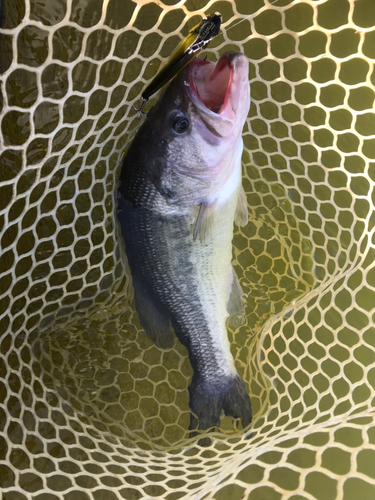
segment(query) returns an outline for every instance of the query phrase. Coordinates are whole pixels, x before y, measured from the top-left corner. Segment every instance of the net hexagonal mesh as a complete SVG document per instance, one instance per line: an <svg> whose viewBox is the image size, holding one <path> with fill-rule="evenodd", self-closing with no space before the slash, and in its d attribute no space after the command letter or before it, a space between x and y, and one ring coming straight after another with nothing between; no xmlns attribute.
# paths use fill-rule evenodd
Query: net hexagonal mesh
<svg viewBox="0 0 375 500"><path fill-rule="evenodd" d="M1 336L0 363L0 484L3 500L76 500L177 498L328 500L368 500L375 498L375 421L374 408L375 366L374 306L375 302L374 239L375 122L374 115L375 12L371 0L282 0L182 1L80 0L9 0L3 4L0 55L2 91L0 178L1 263L0 292ZM254 413L251 431L243 433L226 417L206 449L188 435L189 412L187 388L192 372L185 349L177 341L173 349L159 350L144 334L131 301L124 249L116 217L116 182L124 149L139 123L132 108L142 90L181 39L205 15L217 11L223 15L223 33L211 42L206 54L212 61L227 50L242 50L250 60L251 109L244 131L244 183L250 214L248 225L236 232L234 239L234 265L247 298L245 324L231 324L229 335L236 366L251 396Z"/></svg>

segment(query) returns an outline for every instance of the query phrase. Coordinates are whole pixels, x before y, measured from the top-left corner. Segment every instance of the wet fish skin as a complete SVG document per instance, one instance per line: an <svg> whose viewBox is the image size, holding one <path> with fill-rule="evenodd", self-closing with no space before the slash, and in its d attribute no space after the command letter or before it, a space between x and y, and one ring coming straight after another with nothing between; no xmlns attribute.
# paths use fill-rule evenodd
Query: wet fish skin
<svg viewBox="0 0 375 500"><path fill-rule="evenodd" d="M229 309L232 314L243 312L239 285L231 265L233 225L241 189L241 160L242 144L241 133L248 106L248 89L241 83L246 92L238 120L216 124L214 113L198 109L199 104L188 85L190 65L172 81L148 116L135 137L124 160L120 177L118 217L120 221L133 281L136 307L141 323L147 334L160 347L171 347L174 341L171 325L180 342L187 347L194 374L189 389L191 416L190 429L206 429L220 425L221 413L241 419L244 427L251 423L252 416L250 400L242 380L237 373L231 353L225 325ZM241 65L241 75L247 75L247 61L242 54L229 54L230 63ZM187 133L177 134L173 126L185 117L189 123ZM203 210L202 223L198 222Z"/></svg>

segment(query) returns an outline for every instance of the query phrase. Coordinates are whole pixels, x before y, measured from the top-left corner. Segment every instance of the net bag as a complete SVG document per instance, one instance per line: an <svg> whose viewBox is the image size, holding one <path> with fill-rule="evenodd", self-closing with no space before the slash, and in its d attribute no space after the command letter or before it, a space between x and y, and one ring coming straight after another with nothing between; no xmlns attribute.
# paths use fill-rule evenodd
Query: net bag
<svg viewBox="0 0 375 500"><path fill-rule="evenodd" d="M375 303L374 237L375 123L374 107L375 12L372 0L242 0L233 1L161 0L7 0L1 2L0 227L0 488L2 500L234 499L265 500L373 500L375 496L375 363L374 307ZM209 447L201 447L189 435L188 387L192 373L186 350L177 341L172 349L160 350L145 336L134 309L124 248L116 217L116 187L122 156L139 123L132 105L180 41L203 17L218 10L223 16L222 34L212 40L205 54L213 61L229 49L244 52L250 60L251 109L244 130L244 184L249 208L249 224L235 232L233 262L246 296L246 318L228 327L235 364L251 395L254 417L250 434L241 432L231 418L224 418Z"/></svg>

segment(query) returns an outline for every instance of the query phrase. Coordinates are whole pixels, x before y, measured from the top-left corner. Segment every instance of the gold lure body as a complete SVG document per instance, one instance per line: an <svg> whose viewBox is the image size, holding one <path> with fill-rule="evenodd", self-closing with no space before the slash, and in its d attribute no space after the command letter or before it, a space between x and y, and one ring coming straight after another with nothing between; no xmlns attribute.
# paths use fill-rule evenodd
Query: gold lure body
<svg viewBox="0 0 375 500"><path fill-rule="evenodd" d="M220 13L216 13L203 19L200 23L190 30L187 36L177 47L172 54L166 65L159 71L143 92L141 96L143 102L139 110L139 114L142 113L144 107L149 98L167 83L171 80L195 57L204 49L213 38L219 34L222 19Z"/></svg>

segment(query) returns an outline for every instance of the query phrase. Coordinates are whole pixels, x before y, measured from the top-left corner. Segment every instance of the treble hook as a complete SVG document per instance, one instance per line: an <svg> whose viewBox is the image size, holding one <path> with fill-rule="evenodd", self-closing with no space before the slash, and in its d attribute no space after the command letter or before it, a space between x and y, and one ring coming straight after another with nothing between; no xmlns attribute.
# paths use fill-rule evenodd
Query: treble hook
<svg viewBox="0 0 375 500"><path fill-rule="evenodd" d="M145 106L148 101L149 100L142 97L142 103L139 109L136 108L134 104L133 103L133 108L138 114L138 119L140 119L142 114L147 116L148 112L144 111L143 110Z"/></svg>

